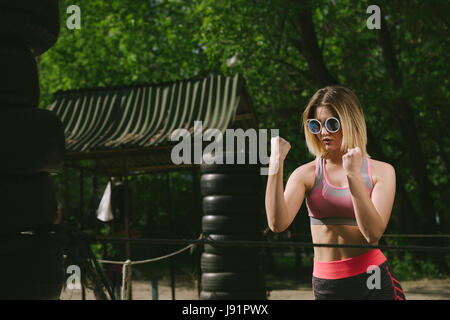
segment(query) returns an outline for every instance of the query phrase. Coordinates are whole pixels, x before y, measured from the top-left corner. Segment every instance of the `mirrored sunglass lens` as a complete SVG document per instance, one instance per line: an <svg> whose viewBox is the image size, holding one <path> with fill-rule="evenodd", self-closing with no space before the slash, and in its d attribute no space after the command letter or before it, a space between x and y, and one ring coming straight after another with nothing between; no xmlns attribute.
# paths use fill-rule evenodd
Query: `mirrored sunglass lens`
<svg viewBox="0 0 450 320"><path fill-rule="evenodd" d="M311 132L315 134L319 132L320 130L320 123L317 122L319 121L312 120L310 121L309 121L308 125Z"/></svg>
<svg viewBox="0 0 450 320"><path fill-rule="evenodd" d="M335 119L331 118L326 121L326 124L325 124L328 131L333 132L337 131L339 128L339 122Z"/></svg>

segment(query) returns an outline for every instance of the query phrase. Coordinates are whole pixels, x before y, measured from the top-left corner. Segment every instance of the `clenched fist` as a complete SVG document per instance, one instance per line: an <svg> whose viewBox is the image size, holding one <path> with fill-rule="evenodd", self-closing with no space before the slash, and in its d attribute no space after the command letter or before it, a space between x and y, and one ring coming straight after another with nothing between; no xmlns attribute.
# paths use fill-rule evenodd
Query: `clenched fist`
<svg viewBox="0 0 450 320"><path fill-rule="evenodd" d="M361 151L359 147L355 147L357 148L352 148L348 149L346 153L342 156L343 162L343 167L346 173L361 173L362 157Z"/></svg>
<svg viewBox="0 0 450 320"><path fill-rule="evenodd" d="M271 154L270 158L275 160L275 159L279 161L284 161L291 147L290 143L284 139L278 136L277 137L273 137L271 140Z"/></svg>

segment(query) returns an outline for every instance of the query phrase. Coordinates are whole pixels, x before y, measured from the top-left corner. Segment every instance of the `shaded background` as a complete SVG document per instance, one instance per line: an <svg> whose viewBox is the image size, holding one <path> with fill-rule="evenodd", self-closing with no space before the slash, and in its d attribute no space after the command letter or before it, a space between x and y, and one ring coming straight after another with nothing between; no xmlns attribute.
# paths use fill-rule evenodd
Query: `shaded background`
<svg viewBox="0 0 450 320"><path fill-rule="evenodd" d="M165 82L214 74L233 75L240 72L246 80L260 128L279 128L281 136L293 145L286 161L284 180L299 166L314 159L307 150L300 124L300 116L310 97L320 88L329 84L341 84L353 89L362 104L368 129L368 151L372 158L390 163L395 167L397 175L397 189L395 202L387 233L450 233L448 168L449 144L449 62L449 1L354 1L206 0L181 1L119 0L100 1L94 0L62 0L61 5L61 35L55 46L40 58L41 107L45 108L52 102L52 94L60 90ZM164 193L165 173L131 177L133 228L148 238L175 234L169 223ZM190 173L170 173L175 226L177 236L196 238L200 230L200 221L193 221L192 184ZM401 278L446 274L449 268L448 256L388 252ZM95 213L108 177L98 177L98 190L94 193L92 182L88 178L84 197L91 227L109 233L109 225L96 222ZM71 208L66 208L65 218L76 224L76 213L79 209L79 172L68 170ZM381 8L382 22L381 30L369 30L366 25L368 6L375 4ZM66 29L67 7L76 3L81 9L81 30ZM306 235L310 229L304 204L289 231ZM295 251L295 266L311 259L311 249ZM132 254L146 258L159 252L157 248L134 249ZM446 245L448 241L432 239L414 241L420 245ZM55 176L60 198L64 182L60 176ZM390 244L403 244L406 240L395 238L383 242ZM293 237L304 242L304 236Z"/></svg>

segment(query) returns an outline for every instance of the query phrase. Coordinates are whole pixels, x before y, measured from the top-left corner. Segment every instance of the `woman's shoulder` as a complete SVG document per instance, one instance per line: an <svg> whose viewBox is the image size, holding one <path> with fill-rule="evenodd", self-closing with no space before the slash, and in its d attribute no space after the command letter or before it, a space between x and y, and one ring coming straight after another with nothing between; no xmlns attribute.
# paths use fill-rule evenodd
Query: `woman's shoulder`
<svg viewBox="0 0 450 320"><path fill-rule="evenodd" d="M309 162L303 164L296 168L292 174L293 178L297 179L303 182L306 188L306 191L309 191L313 187L315 180L316 163L317 159L316 159Z"/></svg>
<svg viewBox="0 0 450 320"><path fill-rule="evenodd" d="M317 160L317 159L310 161L303 164L299 166L295 169L293 173L304 175L306 173L311 173L311 170L314 174Z"/></svg>
<svg viewBox="0 0 450 320"><path fill-rule="evenodd" d="M370 173L371 173L374 184L375 184L383 177L391 175L395 175L395 171L394 167L390 164L386 162L381 161L370 158L368 158L369 162Z"/></svg>

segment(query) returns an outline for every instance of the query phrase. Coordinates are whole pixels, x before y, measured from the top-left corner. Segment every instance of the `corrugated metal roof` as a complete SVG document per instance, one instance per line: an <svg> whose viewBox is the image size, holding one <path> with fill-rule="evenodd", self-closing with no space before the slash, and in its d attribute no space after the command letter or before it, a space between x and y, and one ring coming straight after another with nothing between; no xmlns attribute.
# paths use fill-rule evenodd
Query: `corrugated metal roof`
<svg viewBox="0 0 450 320"><path fill-rule="evenodd" d="M182 128L193 131L194 121L202 121L203 132L209 128L215 128L224 132L226 128L237 127L249 128L257 126L243 77L239 75L229 76L210 76L201 80L186 80L165 84L146 85L122 88L100 88L77 91L60 92L55 95L55 100L49 108L59 116L65 129L66 147L68 158L84 159L95 153L100 161L103 157L103 166L108 166L104 159L111 156L113 151L122 150L121 154L130 156L140 151L173 144L170 140L170 135L175 129ZM167 156L160 155L161 160L152 164L160 166L167 163Z"/></svg>

